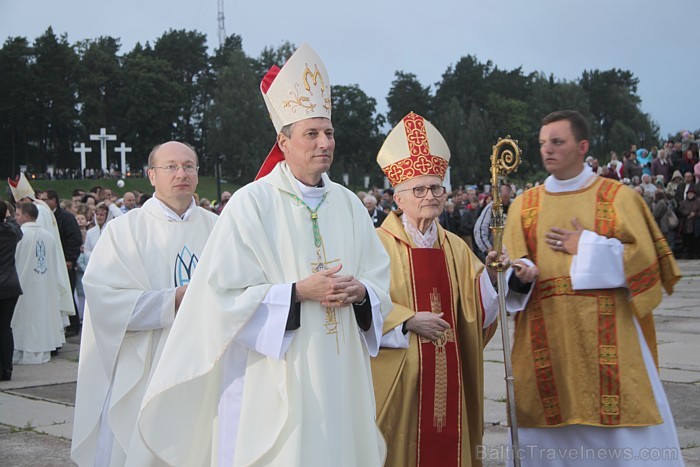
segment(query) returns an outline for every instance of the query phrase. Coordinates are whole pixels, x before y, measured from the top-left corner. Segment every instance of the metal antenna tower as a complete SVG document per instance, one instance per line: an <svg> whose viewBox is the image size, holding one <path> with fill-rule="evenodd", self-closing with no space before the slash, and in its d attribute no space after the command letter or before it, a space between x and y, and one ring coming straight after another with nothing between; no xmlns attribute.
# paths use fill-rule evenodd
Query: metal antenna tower
<svg viewBox="0 0 700 467"><path fill-rule="evenodd" d="M218 36L220 48L224 49L223 48L225 43L226 37L225 25L224 8L224 0L218 0L218 12L217 16L218 26Z"/></svg>

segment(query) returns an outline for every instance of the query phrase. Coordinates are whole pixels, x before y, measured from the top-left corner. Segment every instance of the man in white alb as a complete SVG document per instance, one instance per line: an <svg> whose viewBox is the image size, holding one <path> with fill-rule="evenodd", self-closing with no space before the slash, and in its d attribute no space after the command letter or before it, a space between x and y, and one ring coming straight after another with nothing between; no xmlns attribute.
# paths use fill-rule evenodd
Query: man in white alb
<svg viewBox="0 0 700 467"><path fill-rule="evenodd" d="M138 411L148 382L162 351L167 336L217 217L195 205L193 194L198 182L198 162L196 153L190 146L177 142L169 142L155 147L149 156L148 175L156 193L142 208L130 211L108 223L94 249L83 278L86 303L80 356L71 458L81 466L152 465L151 455L142 443L137 428Z"/></svg>

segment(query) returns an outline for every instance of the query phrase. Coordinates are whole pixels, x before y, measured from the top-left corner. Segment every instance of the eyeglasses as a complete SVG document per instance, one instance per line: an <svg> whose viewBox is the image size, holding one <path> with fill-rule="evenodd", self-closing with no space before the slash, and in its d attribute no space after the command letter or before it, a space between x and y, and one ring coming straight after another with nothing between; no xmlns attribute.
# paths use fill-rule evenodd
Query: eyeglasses
<svg viewBox="0 0 700 467"><path fill-rule="evenodd" d="M190 164L186 164L184 165L178 165L156 166L151 166L151 169L160 169L167 173L176 173L181 167L185 173L193 174L198 172L199 166Z"/></svg>
<svg viewBox="0 0 700 467"><path fill-rule="evenodd" d="M410 189L400 190L399 192L407 191L411 190L416 198L424 198L427 194L428 190L432 191L433 196L437 198L443 196L446 192L446 187L439 185L433 185L429 186L417 186Z"/></svg>

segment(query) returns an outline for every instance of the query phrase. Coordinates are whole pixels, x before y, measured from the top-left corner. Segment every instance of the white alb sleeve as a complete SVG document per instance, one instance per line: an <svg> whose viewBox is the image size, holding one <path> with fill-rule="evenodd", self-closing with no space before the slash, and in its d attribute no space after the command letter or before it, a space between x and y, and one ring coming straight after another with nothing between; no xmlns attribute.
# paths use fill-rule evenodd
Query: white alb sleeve
<svg viewBox="0 0 700 467"><path fill-rule="evenodd" d="M371 306L372 320L370 327L367 331L361 331L360 334L367 348L368 352L371 357L375 357L378 353L381 344L384 318L381 312L381 306L380 301L370 285L364 281L360 280L367 290ZM353 311L353 320L354 318L354 309Z"/></svg>
<svg viewBox="0 0 700 467"><path fill-rule="evenodd" d="M408 330L405 335L403 332L403 322L382 336L380 344L381 347L390 348L409 348L410 338L411 333Z"/></svg>
<svg viewBox="0 0 700 467"><path fill-rule="evenodd" d="M291 303L291 295L292 283L288 284L276 284L271 286L263 300L251 318L241 329L237 335L235 341L257 352L275 359L282 359L291 342L295 331L287 331L286 327Z"/></svg>
<svg viewBox="0 0 700 467"><path fill-rule="evenodd" d="M577 254L573 256L570 273L573 290L605 289L626 287L626 279L624 271L624 246L617 238L608 238L597 234L591 231L584 230L579 239Z"/></svg>
<svg viewBox="0 0 700 467"><path fill-rule="evenodd" d="M169 288L167 289L148 291L143 292L137 301L131 316L127 324L127 331L141 331L159 329L169 327L173 324L175 316L175 300L176 288Z"/></svg>
<svg viewBox="0 0 700 467"><path fill-rule="evenodd" d="M499 310L498 294L491 282L490 278L486 270L484 270L480 277L480 290L481 300L484 312L484 317L483 328L487 328L489 326L497 319ZM505 289L504 293L508 293L507 279L504 283Z"/></svg>

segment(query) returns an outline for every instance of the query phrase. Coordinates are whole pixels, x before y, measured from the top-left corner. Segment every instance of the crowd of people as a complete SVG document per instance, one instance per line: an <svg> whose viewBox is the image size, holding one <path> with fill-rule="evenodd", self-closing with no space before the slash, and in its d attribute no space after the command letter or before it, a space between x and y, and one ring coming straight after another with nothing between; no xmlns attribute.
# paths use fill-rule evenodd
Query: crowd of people
<svg viewBox="0 0 700 467"><path fill-rule="evenodd" d="M45 363L71 333L82 333L71 456L78 465L337 465L344 466L481 465L479 454L483 441L483 349L497 328L499 297L516 316L513 364L518 430L523 445L538 448L515 453L525 465L561 465L563 459L542 457L541 450L662 448L673 454L649 465L683 465L673 418L653 360L656 352L652 311L681 277L670 246L688 257L697 257L697 146L669 143L660 151L630 148L619 165L615 156L603 167L588 155L589 133L585 119L576 111L554 111L541 121L540 151L548 179L520 187L505 183L497 188L508 219L503 236L504 250L495 252L491 230L492 203L489 187L466 186L449 193L443 185L451 150L435 125L411 111L390 131L376 159L392 187L354 194L328 177L336 144L331 117L330 81L320 57L304 43L282 68L271 67L260 87L277 135L275 142L255 181L215 203L197 198L198 156L190 145L172 141L156 146L149 155L147 174L155 193L122 192L96 187L61 203L55 191L34 190L24 175L9 183L15 204L1 202L0 255L0 362L4 381L12 377L12 364ZM510 264L502 284L496 274Z"/></svg>

